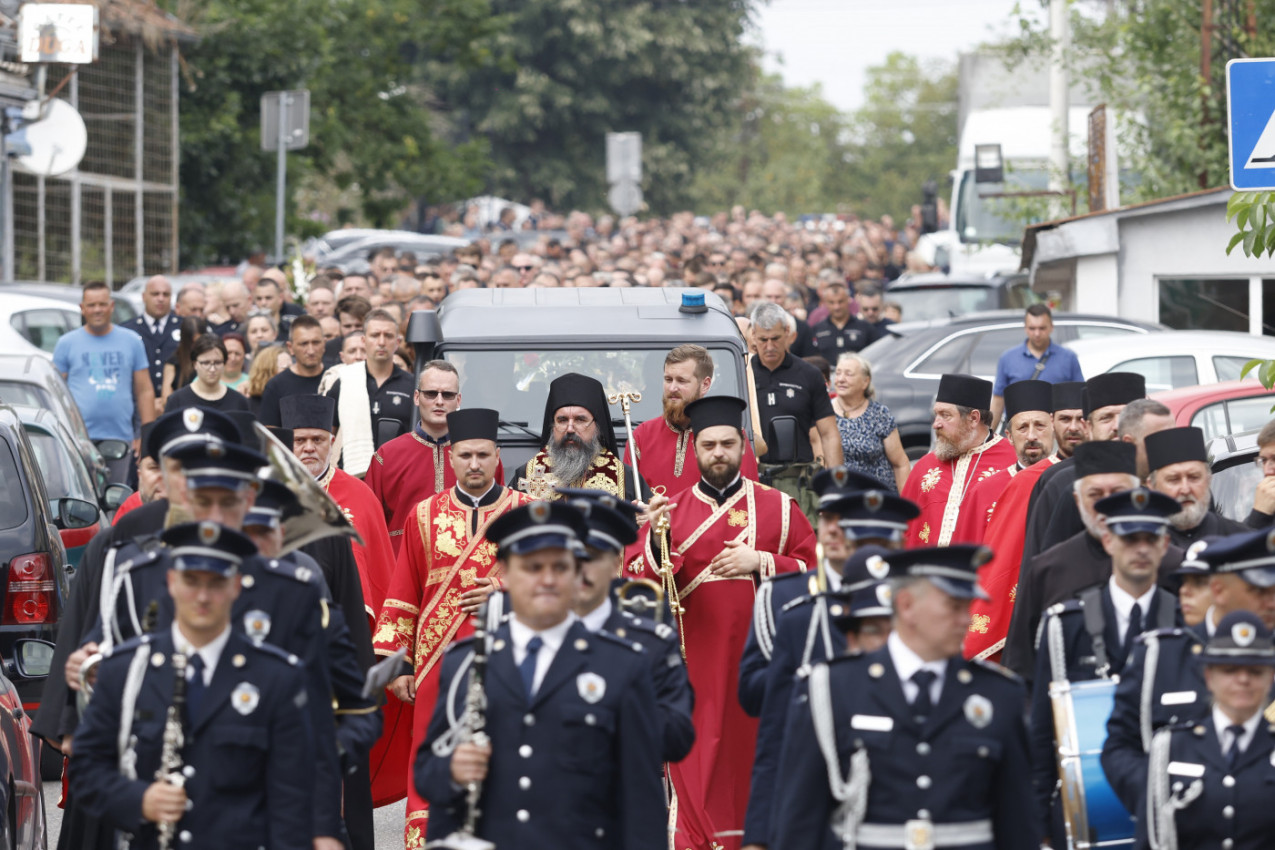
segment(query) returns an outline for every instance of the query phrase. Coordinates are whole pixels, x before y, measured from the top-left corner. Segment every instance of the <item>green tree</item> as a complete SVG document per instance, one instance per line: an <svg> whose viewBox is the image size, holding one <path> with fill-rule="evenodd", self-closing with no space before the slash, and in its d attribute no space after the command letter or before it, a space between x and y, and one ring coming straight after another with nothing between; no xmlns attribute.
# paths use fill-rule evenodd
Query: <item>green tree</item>
<svg viewBox="0 0 1275 850"><path fill-rule="evenodd" d="M643 133L644 186L649 209L665 214L687 204L694 168L727 121L748 75L747 51L740 40L754 0L490 0L493 13L508 17L509 26L477 43L491 57L481 68L468 68L449 62L430 63L429 77L450 120L462 131L488 140L494 166L487 184L491 191L522 200L539 196L555 207L601 208L605 203L605 134L609 131L635 131Z"/></svg>

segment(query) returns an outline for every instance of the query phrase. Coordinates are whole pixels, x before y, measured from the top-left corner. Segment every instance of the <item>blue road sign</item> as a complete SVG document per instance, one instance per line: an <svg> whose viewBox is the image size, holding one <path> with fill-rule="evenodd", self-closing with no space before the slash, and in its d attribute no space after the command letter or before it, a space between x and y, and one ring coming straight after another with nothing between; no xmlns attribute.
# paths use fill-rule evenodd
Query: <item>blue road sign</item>
<svg viewBox="0 0 1275 850"><path fill-rule="evenodd" d="M1229 156L1232 187L1238 191L1275 190L1275 58L1233 59L1226 66L1229 134Z"/></svg>

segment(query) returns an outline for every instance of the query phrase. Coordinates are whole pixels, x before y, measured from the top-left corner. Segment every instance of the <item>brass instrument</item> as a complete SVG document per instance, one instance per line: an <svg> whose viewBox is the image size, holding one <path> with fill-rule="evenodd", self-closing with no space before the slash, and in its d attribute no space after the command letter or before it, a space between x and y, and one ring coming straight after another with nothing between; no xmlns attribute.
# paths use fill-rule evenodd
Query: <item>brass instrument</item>
<svg viewBox="0 0 1275 850"><path fill-rule="evenodd" d="M471 660L464 711L460 719L457 743L471 743L481 747L489 744L489 738L485 731L485 717L487 702L484 685L489 653L489 639L486 601L474 616L474 652ZM425 844L426 850L495 850L495 844L475 836L475 831L481 811L477 806L483 789L480 782L471 782L466 785L466 817L460 828L448 836ZM449 699L446 695L440 694L440 699Z"/></svg>
<svg viewBox="0 0 1275 850"><path fill-rule="evenodd" d="M182 771L183 765L181 751L184 745L183 714L186 698L186 656L174 651L172 658L174 674L173 697L166 714L160 762L154 778L178 788L184 787L185 777ZM163 850L170 849L178 821L160 821L157 825L159 847Z"/></svg>
<svg viewBox="0 0 1275 850"><path fill-rule="evenodd" d="M92 672L103 659L103 654L99 652L91 654L85 659L80 668L78 677L80 686L76 694L77 714L82 717L86 709L93 692L93 688L90 682L90 676Z"/></svg>
<svg viewBox="0 0 1275 850"><path fill-rule="evenodd" d="M301 510L283 518L283 542L281 554L286 554L316 540L331 536L348 536L356 543L363 543L356 530L337 504L294 455L290 447L284 445L263 425L254 422L254 435L260 442L261 449L269 461L269 466L264 476L284 484L297 498Z"/></svg>
<svg viewBox="0 0 1275 850"><path fill-rule="evenodd" d="M661 622L663 618L664 589L660 583L648 578L638 578L627 581L616 590L618 603L621 610Z"/></svg>

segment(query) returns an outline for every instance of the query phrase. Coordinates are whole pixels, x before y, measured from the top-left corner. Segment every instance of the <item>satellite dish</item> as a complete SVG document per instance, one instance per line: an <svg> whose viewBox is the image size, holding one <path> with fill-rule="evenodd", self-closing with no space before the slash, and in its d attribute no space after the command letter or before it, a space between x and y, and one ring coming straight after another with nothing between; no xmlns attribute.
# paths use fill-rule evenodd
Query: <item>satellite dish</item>
<svg viewBox="0 0 1275 850"><path fill-rule="evenodd" d="M87 146L87 131L84 121L75 108L64 100L53 98L46 102L43 117L20 128L10 139L15 136L24 141L29 152L25 151L15 159L25 170L33 174L49 177L64 174L76 168L84 156Z"/></svg>

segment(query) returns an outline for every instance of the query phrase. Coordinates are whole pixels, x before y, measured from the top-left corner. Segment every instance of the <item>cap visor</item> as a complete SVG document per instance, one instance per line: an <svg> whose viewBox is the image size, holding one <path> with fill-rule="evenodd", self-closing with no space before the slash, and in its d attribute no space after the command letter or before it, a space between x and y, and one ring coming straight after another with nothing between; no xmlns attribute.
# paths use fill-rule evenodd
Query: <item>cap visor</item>
<svg viewBox="0 0 1275 850"><path fill-rule="evenodd" d="M1228 655L1211 654L1207 649L1198 656L1200 663L1207 665L1245 666L1258 666L1275 667L1275 654L1261 655L1250 655L1246 654Z"/></svg>
<svg viewBox="0 0 1275 850"><path fill-rule="evenodd" d="M505 549L509 554L522 555L546 549L568 549L574 554L578 553L580 545L578 540L573 536L556 532L548 532L546 533L526 536L509 544Z"/></svg>
<svg viewBox="0 0 1275 850"><path fill-rule="evenodd" d="M210 474L197 473L188 475L186 483L187 489L220 488L231 490L237 490L252 480L252 476L246 475L220 474Z"/></svg>
<svg viewBox="0 0 1275 850"><path fill-rule="evenodd" d="M953 598L964 599L976 599L984 601L990 601L990 597L976 581L967 582L955 580L947 577L928 575L924 577L936 587Z"/></svg>
<svg viewBox="0 0 1275 850"><path fill-rule="evenodd" d="M849 522L843 521L838 524L845 536L856 541L868 539L879 539L894 542L901 540L906 529L906 525L883 524L879 525L870 525L857 522Z"/></svg>
<svg viewBox="0 0 1275 850"><path fill-rule="evenodd" d="M1117 519L1108 518L1107 527L1114 535L1125 536L1141 533L1160 534L1168 527L1168 522L1153 522L1144 520L1124 521Z"/></svg>
<svg viewBox="0 0 1275 850"><path fill-rule="evenodd" d="M231 561L207 557L195 556L179 556L173 559L171 567L175 570L184 572L189 571L197 571L214 573L225 576L233 575L238 570L238 565Z"/></svg>
<svg viewBox="0 0 1275 850"><path fill-rule="evenodd" d="M1259 567L1239 571L1238 574L1243 580L1249 584L1259 588L1266 588L1275 587L1275 567Z"/></svg>

